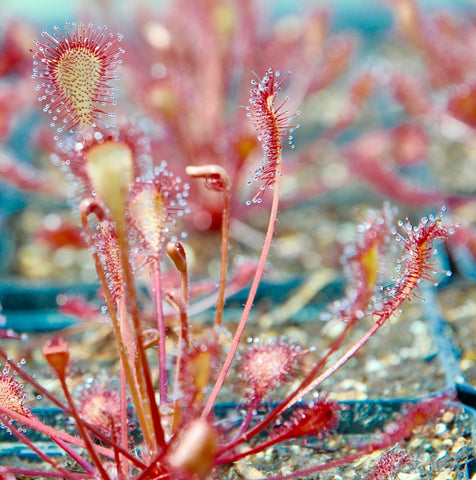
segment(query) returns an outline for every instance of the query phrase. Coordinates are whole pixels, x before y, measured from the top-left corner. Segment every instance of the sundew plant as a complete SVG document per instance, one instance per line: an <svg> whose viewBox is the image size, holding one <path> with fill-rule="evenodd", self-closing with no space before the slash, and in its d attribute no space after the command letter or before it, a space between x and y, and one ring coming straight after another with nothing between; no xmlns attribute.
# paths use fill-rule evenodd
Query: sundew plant
<svg viewBox="0 0 476 480"><path fill-rule="evenodd" d="M277 445L305 444L310 437L324 441L336 434L343 407L324 390L323 383L357 354L392 318L399 316L406 302L422 295L422 283L436 283L442 272L434 259L435 246L455 238L465 241L454 224L445 218L446 207L467 202L464 197L410 189L390 168L375 177L377 148L390 151L387 143L393 141L394 152L410 164L422 145L421 130L408 124L395 134L373 133L373 144L365 135L346 146L345 155L363 177L398 197L406 187L408 203L422 199L438 208L417 222L395 220L395 210L388 203L366 214L343 259L348 290L332 310L332 316L342 324L339 333L323 351L287 338L251 338L247 331L258 290L267 269L278 223L282 184L289 174L285 159L294 147L294 132L300 127L293 101L330 84L337 78L351 55L353 44L347 37L328 47L334 53L321 62L313 84L307 71L280 71L273 63L258 71L246 70L247 81L234 87L240 92L247 91L246 105L235 102L230 124L221 121L225 98L216 59L212 54L192 69L196 53L177 42L154 68L155 86L146 75L137 74L137 94L153 118L150 124L138 121L121 102L119 74L127 64L127 36L109 32L108 27L73 22L44 33L32 46L35 91L51 129L39 132L39 142L53 149L52 160L69 185L72 208L80 226L77 241L86 244L92 256L100 288L101 315L111 335L116 369L109 382L99 378L86 389L71 388L74 339L60 332L44 340L41 353L57 380L58 390L50 391L1 345L0 416L1 426L39 458L37 463L18 462L0 466L1 479L38 478L125 480L190 480L224 478L243 460L252 466L255 459ZM272 479L314 478L319 472L345 466L365 456L375 454L375 466L366 479L390 478L411 461L404 447L415 431L441 416L454 396L451 392L415 402L369 441L349 444L324 456L308 457L308 463L293 470L252 477ZM188 241L207 241L206 229L220 230L219 266L212 290L205 288L207 299L212 304L213 320L197 330L193 315L200 283L193 277L187 252ZM235 213L244 221L255 212L267 216L267 225L259 244L254 245L259 257L230 276L231 221ZM367 73L353 80L348 107L322 135L330 142L355 120L378 80ZM172 9L198 9L204 16L194 27L213 53L213 37L203 34L221 14L220 33L231 37L234 2L215 2L211 12L203 2L178 2ZM43 422L32 407L28 392L33 390L72 421L73 428L60 429ZM227 296L237 287L247 286L247 298L234 325L224 323ZM18 186L50 194L40 176L35 180L12 162L5 176ZM246 53L257 33L249 23L240 51L237 43L231 53L242 69L252 66ZM229 389L240 399L227 417L218 416L217 406ZM152 46L170 40L157 22L143 27ZM29 434L34 431L48 438L63 455L52 454L36 445ZM326 16L315 14L306 23L307 34L325 33ZM408 98L417 88L401 77L398 86L402 103L417 108ZM84 320L89 314L87 302L67 306ZM469 114L467 105L452 99L449 105L459 116ZM246 169L248 155L259 147L260 165ZM132 60L134 70L151 54L146 48ZM304 185L294 201L303 202L310 197L309 185ZM164 135L159 141L150 125L160 121ZM245 1L242 20L252 19L252 7ZM382 271L393 270L391 283L382 284ZM192 92L208 81L203 97L192 97ZM263 50L272 59L280 58L269 43ZM285 51L292 56L299 48L290 39ZM425 48L424 34L406 25ZM307 164L311 144L302 152L302 163ZM175 174L174 161L184 167L181 175ZM314 44L304 42L304 59ZM247 189L245 200L240 183L244 176ZM180 66L168 78L165 69ZM351 335L367 325L357 339ZM230 59L220 52L224 66Z"/></svg>

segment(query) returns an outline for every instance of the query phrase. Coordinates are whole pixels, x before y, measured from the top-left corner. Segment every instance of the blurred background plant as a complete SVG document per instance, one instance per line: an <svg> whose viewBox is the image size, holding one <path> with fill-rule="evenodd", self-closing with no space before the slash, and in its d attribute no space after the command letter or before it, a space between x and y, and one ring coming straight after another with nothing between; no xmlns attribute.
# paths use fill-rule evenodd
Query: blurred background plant
<svg viewBox="0 0 476 480"><path fill-rule="evenodd" d="M361 211L387 197L401 206L404 214L446 205L467 218L472 191L471 108L471 21L457 11L427 9L425 5L406 1L374 2L370 12L367 2L341 2L332 7L308 3L292 8L285 2L246 2L239 5L226 1L193 4L185 2L131 5L102 2L61 6L61 21L66 15L82 17L83 23L100 22L126 34L117 117L132 112L153 139L152 156L168 160L174 173L182 175L186 165L223 164L233 180L231 232L246 252L250 251L261 226L257 210L243 206L249 191L245 183L262 155L249 123L238 105L246 106L250 71L262 72L270 65L283 72L293 71L295 80L290 89L289 111L302 110L305 128L296 131L298 150L288 153L284 169L282 207L294 214L293 206L326 203L331 192L355 193L354 203L362 203ZM14 13L21 3L5 4L1 66L2 144L0 173L5 181L27 191L40 193L33 202L38 208L22 209L28 198L5 186L2 207L5 229L12 221L8 214L15 210L15 246L6 240L2 249L2 267L5 273L18 273L27 278L62 280L67 276L90 282L95 271L80 250L85 246L63 208L67 188L49 160L54 145L44 133L49 119L38 116L29 65L31 42L39 28L18 20ZM337 224L321 215L319 226L298 215L305 232L297 237L295 224L287 231L285 221L275 251L288 273L301 273L337 259L339 254L322 256L313 245L330 244L329 229L344 229L354 212L348 209L350 215ZM212 231L220 228L222 196L196 183L192 183L193 202L186 230ZM193 246L208 271L219 268L207 253L215 251L212 234L209 241ZM56 20L46 18L41 23L50 27ZM343 231L338 233L342 244L348 239ZM448 169L448 161L457 162L459 167ZM38 206L48 204L45 213Z"/></svg>
<svg viewBox="0 0 476 480"><path fill-rule="evenodd" d="M245 202L254 195L257 185L247 185L263 153L244 109L248 104L250 72L260 75L271 65L282 72L293 71L292 81L286 83L281 98L291 97L285 108L303 113L296 120L303 126L293 134L297 149L286 149L283 167L281 211L267 278L279 282L292 281L290 290L299 285L283 308L276 312L275 298L263 295L256 318L268 337L285 333L321 347L296 324L308 304L321 306L309 314L315 319L338 294L320 291L340 275L342 252L355 237L355 218L389 200L414 221L447 205L450 220L463 226L452 236L447 254L442 254L443 270L450 262L464 291L473 291L475 243L474 187L476 178L473 131L476 121L476 89L474 85L474 9L462 3L455 8L407 0L372 2L344 2L327 7L316 1L296 6L291 2L177 1L167 3L89 2L76 5L62 3L56 19L35 18L35 2L4 2L0 64L0 171L3 181L0 205L2 233L0 256L4 287L0 299L7 311L8 326L18 329L13 311L44 306L45 284L50 309L57 300L64 313L101 322L100 303L94 300L96 290L94 266L78 225L78 208L71 214L67 202L74 203L71 189L56 166L62 161L56 152L48 115L39 115L37 81L31 79L31 48L41 29L63 24L65 16L107 25L110 31L123 33L124 54L115 116L132 117L152 141L150 155L158 165L165 158L172 173L184 178L186 166L212 164L223 166L232 180L230 229L232 240L230 253L237 291L250 280L247 259L255 256L263 242L269 199L265 196L262 204L246 206ZM217 279L220 265L215 253L220 243L223 195L191 181L188 205L191 211L180 227L190 235L186 243L189 267L195 274ZM476 311L470 295L465 300L449 289L443 293L455 321L462 321ZM471 344L462 347L461 367L472 380L476 348ZM420 320L422 314L412 305L410 311L418 320L410 325L421 344L428 331ZM192 297L205 293L204 301L216 288L207 280L191 288ZM352 399L367 389L365 379L350 386ZM14 11L31 5L31 20L20 20ZM323 323L327 341L335 335L336 323ZM429 393L445 386L442 382L427 387ZM109 328L104 333L96 342L108 342ZM144 298L153 289L144 279ZM385 347L381 344L372 353L376 359ZM423 345L424 353L430 355L434 346ZM64 326L65 317L61 317L55 326ZM349 383L348 372L339 381ZM75 286L66 293L65 284ZM34 327L48 330L49 324ZM368 366L377 369L379 360Z"/></svg>

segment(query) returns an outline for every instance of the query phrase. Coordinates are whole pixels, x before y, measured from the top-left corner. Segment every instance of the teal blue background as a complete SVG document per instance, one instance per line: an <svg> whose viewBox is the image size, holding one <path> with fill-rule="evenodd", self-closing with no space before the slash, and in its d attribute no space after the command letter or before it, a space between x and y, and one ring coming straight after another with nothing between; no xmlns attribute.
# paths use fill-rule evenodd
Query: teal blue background
<svg viewBox="0 0 476 480"><path fill-rule="evenodd" d="M114 17L130 19L129 11L141 5L150 6L164 6L172 0L103 0L94 2L81 0L0 0L0 24L13 17L22 18L43 28L50 29L57 23L61 26L67 20L80 20L81 15L86 11L90 18L95 18L100 11L95 3L104 5L108 8L114 10ZM270 7L270 16L282 15L306 10L310 5L318 5L331 7L334 12L332 22L335 29L356 29L371 34L383 32L391 25L391 16L388 5L390 0L266 0L262 2ZM417 3L429 11L443 5L449 8L459 10L476 9L475 1L471 0L417 0ZM101 22L107 22L100 15Z"/></svg>

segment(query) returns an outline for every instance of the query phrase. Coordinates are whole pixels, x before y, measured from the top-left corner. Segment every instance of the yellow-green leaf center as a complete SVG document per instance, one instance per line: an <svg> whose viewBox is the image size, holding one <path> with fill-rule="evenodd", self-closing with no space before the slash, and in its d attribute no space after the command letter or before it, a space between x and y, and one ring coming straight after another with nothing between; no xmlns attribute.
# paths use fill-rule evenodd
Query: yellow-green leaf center
<svg viewBox="0 0 476 480"><path fill-rule="evenodd" d="M102 67L100 59L92 52L84 48L75 48L77 49L66 50L61 57L55 70L55 78L59 87L68 100L78 119L79 125L84 126L90 126L93 122L94 101L101 74Z"/></svg>

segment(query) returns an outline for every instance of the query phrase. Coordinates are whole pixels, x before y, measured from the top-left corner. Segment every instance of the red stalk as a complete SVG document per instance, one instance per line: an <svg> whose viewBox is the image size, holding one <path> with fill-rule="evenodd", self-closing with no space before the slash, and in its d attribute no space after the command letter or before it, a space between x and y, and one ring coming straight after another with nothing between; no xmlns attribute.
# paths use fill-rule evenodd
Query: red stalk
<svg viewBox="0 0 476 480"><path fill-rule="evenodd" d="M50 465L68 478L72 478L71 473L52 459L52 458L37 447L34 444L30 439L11 424L10 420L6 415L2 414L4 418L3 423L8 426L12 434L32 451L38 455L44 462ZM54 440L61 448L75 459L89 474L96 474L95 469L87 462L83 459L68 445L60 440Z"/></svg>
<svg viewBox="0 0 476 480"><path fill-rule="evenodd" d="M220 273L218 296L216 307L215 320L215 327L221 326L223 317L225 298L226 281L228 262L229 238L230 211L231 197L231 192L228 184L223 192L224 203L222 215L222 230L221 235L222 239L221 246Z"/></svg>
<svg viewBox="0 0 476 480"><path fill-rule="evenodd" d="M59 374L57 369L58 379L59 379L64 393L71 410L71 414L75 420L79 433L84 442L86 448L101 476L105 480L111 480L108 474L104 468L102 460L99 457L98 452L89 435L85 428L84 424L75 405L67 386L65 377Z"/></svg>
<svg viewBox="0 0 476 480"><path fill-rule="evenodd" d="M159 257L153 258L153 268L154 296L157 320L157 327L159 334L158 344L159 378L159 390L160 404L165 406L168 402L168 389L167 366L166 337L166 329L163 311L162 298L163 298L162 291L161 281L160 262Z"/></svg>
<svg viewBox="0 0 476 480"><path fill-rule="evenodd" d="M202 418L207 417L211 412L219 392L224 382L226 376L230 368L249 317L258 288L264 272L266 262L271 245L278 213L279 195L280 171L276 173L276 180L274 184L273 197L268 226L263 246L258 264L242 314L229 351L226 358L217 380L210 395L207 400L202 413ZM275 166L280 170L280 162Z"/></svg>

